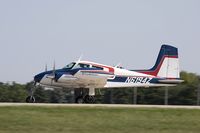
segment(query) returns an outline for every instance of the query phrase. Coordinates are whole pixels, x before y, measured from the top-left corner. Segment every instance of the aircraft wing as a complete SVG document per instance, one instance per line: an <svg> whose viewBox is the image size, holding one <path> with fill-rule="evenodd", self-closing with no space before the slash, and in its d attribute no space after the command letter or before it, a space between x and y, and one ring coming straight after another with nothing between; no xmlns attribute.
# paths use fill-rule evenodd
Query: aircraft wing
<svg viewBox="0 0 200 133"><path fill-rule="evenodd" d="M112 78L114 75L108 72L106 72L102 70L80 70L73 75L66 75L59 80L59 82L61 82L67 84L67 86L72 86L76 88L101 88L105 86L107 82L108 77L109 78Z"/></svg>

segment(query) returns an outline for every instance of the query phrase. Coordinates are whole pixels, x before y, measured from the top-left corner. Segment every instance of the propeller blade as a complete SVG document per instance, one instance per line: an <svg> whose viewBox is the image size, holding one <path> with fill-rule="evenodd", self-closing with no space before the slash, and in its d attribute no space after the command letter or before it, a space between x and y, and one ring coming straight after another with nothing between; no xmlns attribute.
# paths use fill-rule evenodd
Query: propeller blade
<svg viewBox="0 0 200 133"><path fill-rule="evenodd" d="M45 64L45 72L47 72L47 64Z"/></svg>
<svg viewBox="0 0 200 133"><path fill-rule="evenodd" d="M52 81L57 82L56 79L56 64L54 59L53 68L52 74L53 78L51 80L51 85L52 83L54 82Z"/></svg>
<svg viewBox="0 0 200 133"><path fill-rule="evenodd" d="M51 79L51 86L52 84L54 79Z"/></svg>
<svg viewBox="0 0 200 133"><path fill-rule="evenodd" d="M53 74L55 77L55 61L54 59L53 70Z"/></svg>

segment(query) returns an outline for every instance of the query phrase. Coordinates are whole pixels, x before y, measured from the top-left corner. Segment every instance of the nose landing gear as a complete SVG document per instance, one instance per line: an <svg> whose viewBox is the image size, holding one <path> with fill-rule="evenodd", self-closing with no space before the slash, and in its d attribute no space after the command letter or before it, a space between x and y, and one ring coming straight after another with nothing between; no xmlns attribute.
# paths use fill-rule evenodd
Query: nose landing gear
<svg viewBox="0 0 200 133"><path fill-rule="evenodd" d="M26 102L29 103L35 103L35 97L33 96L29 96L26 98Z"/></svg>
<svg viewBox="0 0 200 133"><path fill-rule="evenodd" d="M32 95L34 95L35 87L35 83L32 85L31 85L30 89L28 91L29 95L26 99L26 102L29 103L35 103L35 97Z"/></svg>

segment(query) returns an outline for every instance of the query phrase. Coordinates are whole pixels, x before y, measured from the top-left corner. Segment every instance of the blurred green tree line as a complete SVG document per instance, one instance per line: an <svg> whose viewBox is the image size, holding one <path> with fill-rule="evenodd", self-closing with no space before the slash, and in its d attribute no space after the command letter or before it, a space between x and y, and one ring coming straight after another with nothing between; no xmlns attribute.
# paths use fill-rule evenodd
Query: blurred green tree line
<svg viewBox="0 0 200 133"><path fill-rule="evenodd" d="M200 76L196 74L183 71L182 73L181 71L181 77L185 82L181 84L174 87L169 87L168 89L169 93L168 102L169 105L196 105L197 103L197 95L198 87L200 87ZM124 104L133 104L134 94L134 88L115 88L111 89L96 89L96 103L103 103ZM73 103L75 98L74 93L74 91L70 89L51 89L43 88L39 86L37 86L34 95L36 99L36 102L41 103ZM14 82L10 83L1 83L0 81L0 102L25 102L25 98L29 95L27 90L31 87L33 83L31 82L30 82L26 84L19 84ZM157 88L138 88L137 91L137 103L140 104L155 104L160 105L164 104L165 87L159 87Z"/></svg>

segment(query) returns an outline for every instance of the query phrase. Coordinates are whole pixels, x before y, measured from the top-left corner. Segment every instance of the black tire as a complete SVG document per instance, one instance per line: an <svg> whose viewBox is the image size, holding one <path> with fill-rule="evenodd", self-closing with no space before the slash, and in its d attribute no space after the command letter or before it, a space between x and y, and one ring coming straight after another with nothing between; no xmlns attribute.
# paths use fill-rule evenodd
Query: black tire
<svg viewBox="0 0 200 133"><path fill-rule="evenodd" d="M29 96L26 98L26 102L29 103L35 103L35 98L33 96Z"/></svg>
<svg viewBox="0 0 200 133"><path fill-rule="evenodd" d="M95 101L95 97L93 96L86 95L84 98L84 102L87 103L94 103Z"/></svg>

